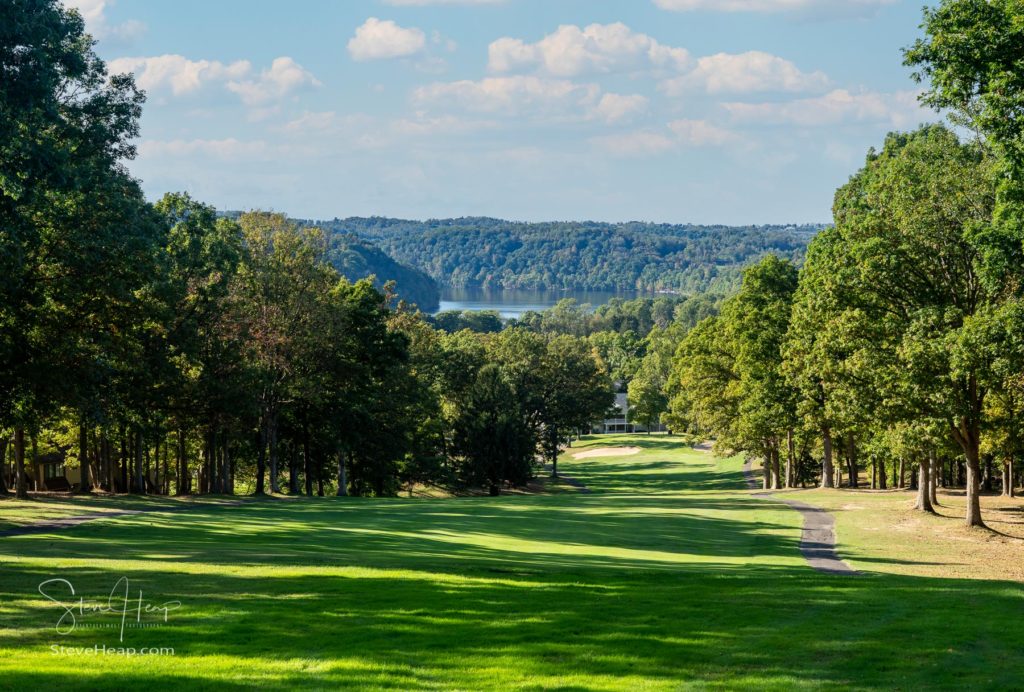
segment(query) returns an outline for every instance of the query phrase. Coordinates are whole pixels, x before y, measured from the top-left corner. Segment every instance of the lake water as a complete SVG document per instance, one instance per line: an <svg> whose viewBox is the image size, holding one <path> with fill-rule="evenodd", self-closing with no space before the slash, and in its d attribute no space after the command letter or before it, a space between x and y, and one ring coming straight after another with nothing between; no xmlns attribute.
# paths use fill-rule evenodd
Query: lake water
<svg viewBox="0 0 1024 692"><path fill-rule="evenodd" d="M613 298L633 299L642 295L637 292L569 291L490 290L475 288L443 288L438 312L447 311L476 311L495 310L504 318L517 318L527 311L542 311L554 306L558 301L568 298L574 298L580 303L587 303L595 308L606 303Z"/></svg>

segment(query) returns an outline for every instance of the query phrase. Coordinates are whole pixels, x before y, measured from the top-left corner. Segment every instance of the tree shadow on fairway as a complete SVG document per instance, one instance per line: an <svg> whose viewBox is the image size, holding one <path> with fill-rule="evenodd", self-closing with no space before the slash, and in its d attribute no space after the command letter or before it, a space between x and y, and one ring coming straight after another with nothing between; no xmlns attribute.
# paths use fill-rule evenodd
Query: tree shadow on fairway
<svg viewBox="0 0 1024 692"><path fill-rule="evenodd" d="M1019 624L1024 595L1020 584L873 575L854 579L818 574L804 568L713 564L684 573L606 574L592 581L551 575L492 577L370 571L354 574L212 572L190 573L129 569L126 576L158 598L179 598L184 605L163 628L130 632L125 645L175 647L175 658L100 659L88 661L51 656L49 645L59 642L67 646L116 645L116 634L84 629L62 638L53 632L54 605L25 600L48 570L35 565L11 564L0 589L6 608L0 636L5 684L14 689L122 689L147 685L163 688L257 684L278 688L384 687L401 689L542 687L571 688L702 685L757 688L829 687L921 689L951 687L1011 688L1019 684L1024 636ZM80 593L101 595L124 570L69 569Z"/></svg>
<svg viewBox="0 0 1024 692"><path fill-rule="evenodd" d="M569 501L552 497L540 502L515 497L486 503L455 500L416 502L367 501L291 503L193 511L186 514L154 514L103 521L57 534L13 537L0 541L0 554L37 558L147 560L224 564L335 565L408 568L460 573L468 569L490 569L510 566L575 572L599 569L678 569L688 563L759 557L798 561L796 525L799 519L786 509L766 511L763 504L747 497L604 497L576 496Z"/></svg>

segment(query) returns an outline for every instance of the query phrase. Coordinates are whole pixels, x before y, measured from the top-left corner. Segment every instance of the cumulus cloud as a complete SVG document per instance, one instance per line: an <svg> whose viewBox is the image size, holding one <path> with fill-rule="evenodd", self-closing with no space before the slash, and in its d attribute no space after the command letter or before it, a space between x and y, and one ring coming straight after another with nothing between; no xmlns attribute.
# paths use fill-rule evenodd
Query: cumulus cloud
<svg viewBox="0 0 1024 692"><path fill-rule="evenodd" d="M629 95L624 95L612 93L605 93L593 110L593 114L611 124L618 123L629 119L646 111L650 102L646 97L637 94Z"/></svg>
<svg viewBox="0 0 1024 692"><path fill-rule="evenodd" d="M170 54L161 56L117 58L109 63L110 73L130 72L135 74L139 86L148 91L170 90L173 95L180 96L195 92L210 84L223 84L230 92L237 94L247 105L255 105L281 98L301 88L321 85L314 76L291 58L286 56L276 58L269 69L253 75L253 66L249 61L243 60L227 63L205 60L191 60L180 55Z"/></svg>
<svg viewBox="0 0 1024 692"><path fill-rule="evenodd" d="M435 83L418 88L413 93L413 103L424 111L420 114L421 118L430 110L453 108L496 116L517 117L526 116L550 118L554 121L602 121L608 124L622 123L646 112L649 106L649 98L639 94L604 93L599 85L536 75L513 75L487 78L478 81L468 80Z"/></svg>
<svg viewBox="0 0 1024 692"><path fill-rule="evenodd" d="M127 57L115 59L108 64L111 74L128 72L135 73L138 85L148 91L169 88L174 95L181 95L196 91L209 82L222 82L232 79L240 79L251 71L252 65L248 61L242 60L231 63L205 60L191 60L176 54L147 57Z"/></svg>
<svg viewBox="0 0 1024 692"><path fill-rule="evenodd" d="M893 4L899 0L654 0L655 5L666 10L683 12L688 11L746 12L767 13L797 13L814 16L869 16L885 5Z"/></svg>
<svg viewBox="0 0 1024 692"><path fill-rule="evenodd" d="M662 91L671 96L677 96L689 89L699 88L713 94L727 93L780 92L802 92L823 90L829 86L828 77L821 71L803 72L792 62L771 54L759 51L737 54L721 53L700 58L693 70L681 76L665 80L659 86Z"/></svg>
<svg viewBox="0 0 1024 692"><path fill-rule="evenodd" d="M855 122L876 123L898 128L913 126L928 119L929 112L923 110L918 102L916 92L908 91L885 93L867 91L853 92L843 89L838 89L818 97L802 99L779 103L724 103L723 107L738 121L771 124L792 124L802 126L821 126Z"/></svg>
<svg viewBox="0 0 1024 692"><path fill-rule="evenodd" d="M419 28L404 28L392 21L369 17L356 31L354 36L347 44L348 52L354 60L361 61L407 57L422 52L426 46L426 35Z"/></svg>
<svg viewBox="0 0 1024 692"><path fill-rule="evenodd" d="M674 150L685 148L722 146L739 140L738 135L705 120L690 120L682 119L670 122L665 131L654 130L650 129L593 138L592 143L614 156L627 157L648 157L664 154Z"/></svg>
<svg viewBox="0 0 1024 692"><path fill-rule="evenodd" d="M274 59L270 68L262 71L252 79L228 81L227 88L236 94L248 105L257 105L280 99L300 89L321 86L320 82L309 72L287 55Z"/></svg>
<svg viewBox="0 0 1024 692"><path fill-rule="evenodd" d="M130 20L112 25L106 15L106 10L114 4L114 0L64 0L64 5L69 8L77 9L86 23L86 28L96 39L128 44L132 43L142 37L147 28L145 24L137 20Z"/></svg>
<svg viewBox="0 0 1024 692"><path fill-rule="evenodd" d="M737 134L715 125L705 120L680 119L670 122L668 126L680 144L687 146L719 146L738 140Z"/></svg>
<svg viewBox="0 0 1024 692"><path fill-rule="evenodd" d="M578 84L568 80L543 78L536 76L515 76L486 78L478 81L466 80L444 83L436 83L417 88L413 93L413 101L420 105L456 105L471 111L513 115L530 112L556 113L569 111L582 106L592 106L598 102L600 88L593 84Z"/></svg>
<svg viewBox="0 0 1024 692"><path fill-rule="evenodd" d="M505 37L492 42L489 47L489 69L494 72L504 72L539 69L553 76L572 77L587 74L640 71L657 68L681 71L689 62L689 54L685 49L666 46L646 34L635 32L623 23L608 24L592 24L584 28L574 25L563 25L536 43L528 43L516 38Z"/></svg>

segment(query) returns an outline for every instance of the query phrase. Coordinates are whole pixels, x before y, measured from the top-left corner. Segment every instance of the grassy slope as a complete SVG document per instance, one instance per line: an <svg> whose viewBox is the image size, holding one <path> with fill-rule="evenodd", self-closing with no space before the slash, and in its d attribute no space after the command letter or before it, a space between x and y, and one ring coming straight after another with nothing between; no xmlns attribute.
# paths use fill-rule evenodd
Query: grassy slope
<svg viewBox="0 0 1024 692"><path fill-rule="evenodd" d="M561 461L561 470L587 483L595 493L456 499L267 501L239 507L204 506L184 513L120 517L59 533L0 539L0 686L22 689L67 688L268 687L438 689L518 688L605 689L892 687L1014 687L1020 679L1024 634L1019 626L1024 593L1019 583L896 575L902 565L884 554L857 566L873 571L856 579L816 574L806 567L796 552L798 516L788 509L749 498L740 483L739 462L677 449L666 437L595 437L582 446L643 445L639 456ZM60 574L91 599L106 594L119 576L128 576L150 601L181 599L183 606L162 629L126 630L125 646L173 646L178 655L146 658L53 656L49 646L117 645L117 633L85 628L62 638L52 630L57 611L35 591L40 581ZM0 517L21 505L4 501ZM110 622L110 615L85 618L84 622Z"/></svg>

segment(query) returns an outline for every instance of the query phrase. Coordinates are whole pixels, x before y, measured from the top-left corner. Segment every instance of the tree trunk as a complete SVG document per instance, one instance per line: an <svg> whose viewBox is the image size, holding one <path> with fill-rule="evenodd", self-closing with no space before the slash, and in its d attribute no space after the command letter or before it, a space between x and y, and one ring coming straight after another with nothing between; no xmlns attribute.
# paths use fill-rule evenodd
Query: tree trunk
<svg viewBox="0 0 1024 692"><path fill-rule="evenodd" d="M919 463L917 486L917 497L915 509L925 512L934 513L934 509L931 502L931 494L929 490L931 485L929 477L932 473L929 460L922 457Z"/></svg>
<svg viewBox="0 0 1024 692"><path fill-rule="evenodd" d="M1015 497L1014 478L1014 459L1011 454L1004 463L1003 482L1003 495L1011 498Z"/></svg>
<svg viewBox="0 0 1024 692"><path fill-rule="evenodd" d="M824 457L822 471L821 488L832 488L834 485L834 476L833 453L831 431L827 428L823 428L822 433L823 439Z"/></svg>
<svg viewBox="0 0 1024 692"><path fill-rule="evenodd" d="M879 489L886 490L888 486L887 471L884 459L876 460L878 467L877 473L879 481Z"/></svg>
<svg viewBox="0 0 1024 692"><path fill-rule="evenodd" d="M292 443L289 447L289 494L294 495L299 495L299 480L298 476L299 472L298 446Z"/></svg>
<svg viewBox="0 0 1024 692"><path fill-rule="evenodd" d="M200 493L205 494L209 494L215 491L215 455L216 451L213 428L209 425L204 432L202 475L202 481L200 485Z"/></svg>
<svg viewBox="0 0 1024 692"><path fill-rule="evenodd" d="M278 424L277 413L275 412L270 415L268 432L270 479L271 492L275 494L280 494L278 474Z"/></svg>
<svg viewBox="0 0 1024 692"><path fill-rule="evenodd" d="M903 490L906 486L905 473L906 473L905 460L902 456L899 460L898 471L898 488Z"/></svg>
<svg viewBox="0 0 1024 692"><path fill-rule="evenodd" d="M129 469L130 465L129 458L129 445L128 434L123 424L120 433L120 458L119 462L120 470L120 484L121 492L126 493L130 492L129 475Z"/></svg>
<svg viewBox="0 0 1024 692"><path fill-rule="evenodd" d="M980 499L980 482L981 478L979 453L978 444L972 444L965 450L967 459L966 468L966 488L967 502L965 524L969 526L985 527L981 512Z"/></svg>
<svg viewBox="0 0 1024 692"><path fill-rule="evenodd" d="M313 495L313 482L312 463L310 453L310 442L308 425L303 425L303 446L304 468L305 485L306 495L312 497Z"/></svg>
<svg viewBox="0 0 1024 692"><path fill-rule="evenodd" d="M7 475L7 455L9 443L9 439L5 436L0 436L0 495L7 495L9 492L6 475Z"/></svg>
<svg viewBox="0 0 1024 692"><path fill-rule="evenodd" d="M24 428L16 426L14 436L15 467L16 494L19 499L27 499L28 495L27 480L24 463L25 459L25 433Z"/></svg>
<svg viewBox="0 0 1024 692"><path fill-rule="evenodd" d="M787 454L785 472L785 481L784 486L787 488L795 487L795 447L793 429L787 430Z"/></svg>
<svg viewBox="0 0 1024 692"><path fill-rule="evenodd" d="M177 436L176 484L175 495L180 496L185 495L185 480L186 464L185 459L186 453L184 429L179 428Z"/></svg>
<svg viewBox="0 0 1024 692"><path fill-rule="evenodd" d="M982 487L985 492L992 492L993 463L991 453L984 456L984 467Z"/></svg>
<svg viewBox="0 0 1024 692"><path fill-rule="evenodd" d="M80 421L79 427L78 444L78 448L81 479L79 489L79 493L90 493L92 490L88 454L88 429L84 417Z"/></svg>
<svg viewBox="0 0 1024 692"><path fill-rule="evenodd" d="M779 449L776 447L771 450L772 470L772 489L777 490L781 488L781 479L780 458Z"/></svg>
<svg viewBox="0 0 1024 692"><path fill-rule="evenodd" d="M762 461L762 475L763 479L762 488L764 490L769 490L771 487L771 471L770 452L765 455Z"/></svg>
<svg viewBox="0 0 1024 692"><path fill-rule="evenodd" d="M136 444L135 447L135 469L134 478L135 492L141 494L145 494L145 486L143 466L143 436L140 430L135 435Z"/></svg>
<svg viewBox="0 0 1024 692"><path fill-rule="evenodd" d="M221 437L224 441L224 462L220 469L220 491L226 494L234 494L234 488L231 487L231 441L225 429Z"/></svg>
<svg viewBox="0 0 1024 692"><path fill-rule="evenodd" d="M257 466L255 495L265 495L266 458L266 450L267 442L266 427L265 422L261 420L257 437Z"/></svg>
<svg viewBox="0 0 1024 692"><path fill-rule="evenodd" d="M346 472L345 457L344 453L339 453L337 463L337 482L338 486L336 496L347 496L347 477Z"/></svg>
<svg viewBox="0 0 1024 692"><path fill-rule="evenodd" d="M941 506L937 499L937 489L938 479L940 475L939 471L940 467L935 449L933 448L929 454L929 493L930 501L933 507Z"/></svg>
<svg viewBox="0 0 1024 692"><path fill-rule="evenodd" d="M849 478L849 486L852 488L859 488L859 472L855 440L852 434L847 437L847 458Z"/></svg>

